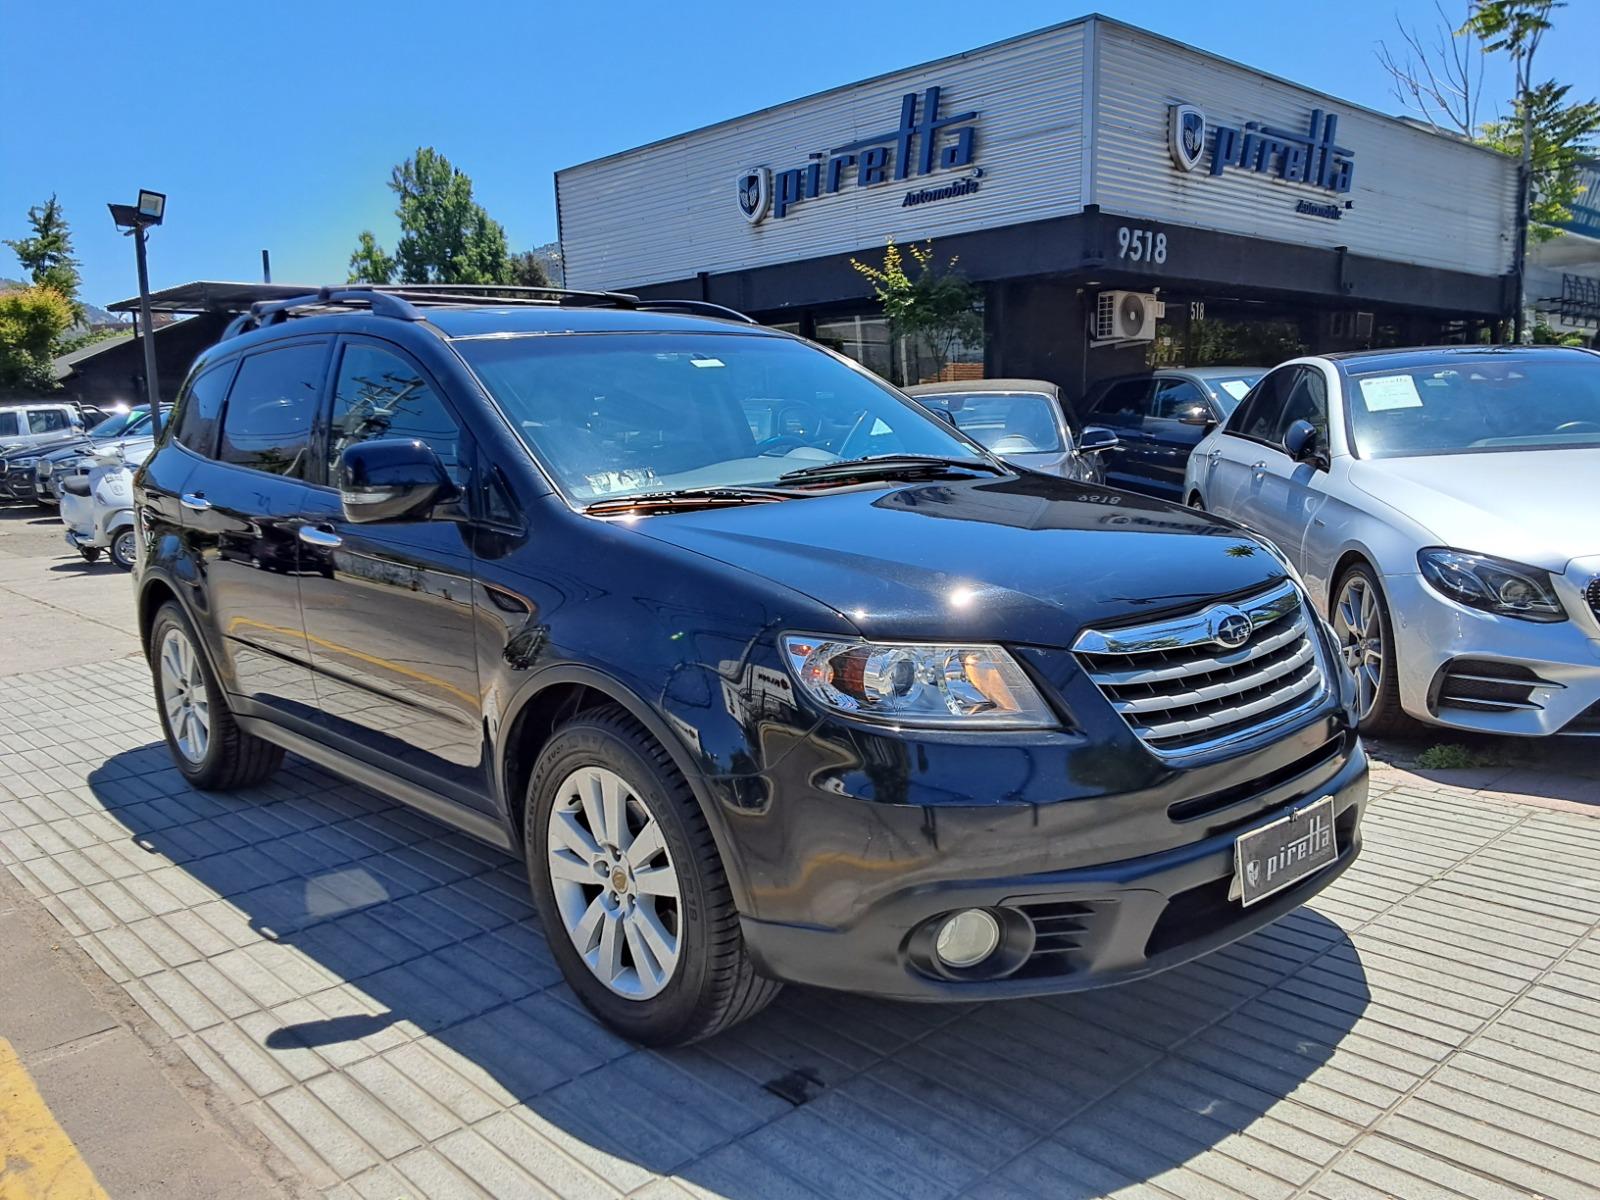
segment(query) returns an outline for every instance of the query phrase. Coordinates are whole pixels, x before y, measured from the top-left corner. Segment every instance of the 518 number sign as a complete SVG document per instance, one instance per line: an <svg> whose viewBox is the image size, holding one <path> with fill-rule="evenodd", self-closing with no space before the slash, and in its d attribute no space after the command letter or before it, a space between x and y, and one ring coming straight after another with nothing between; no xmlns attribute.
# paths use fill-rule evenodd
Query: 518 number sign
<svg viewBox="0 0 1600 1200"><path fill-rule="evenodd" d="M1150 262L1158 265L1166 263L1168 252L1168 235L1162 230L1125 226L1119 226L1117 233L1119 250L1117 258L1136 263Z"/></svg>

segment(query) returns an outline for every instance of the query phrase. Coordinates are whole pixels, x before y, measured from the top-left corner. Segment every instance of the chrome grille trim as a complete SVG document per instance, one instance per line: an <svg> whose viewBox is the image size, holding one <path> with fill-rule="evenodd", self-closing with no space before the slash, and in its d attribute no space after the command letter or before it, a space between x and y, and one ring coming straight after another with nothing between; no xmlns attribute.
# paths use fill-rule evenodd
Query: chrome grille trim
<svg viewBox="0 0 1600 1200"><path fill-rule="evenodd" d="M1585 597L1590 608L1596 618L1600 620L1600 576L1596 576L1588 585L1585 592Z"/></svg>
<svg viewBox="0 0 1600 1200"><path fill-rule="evenodd" d="M1235 603L1217 602L1179 618L1109 630L1085 630L1072 646L1089 677L1149 749L1162 757L1175 758L1211 750L1293 719L1319 702L1329 690L1325 661L1313 625L1315 617L1292 580ZM1223 617L1242 613L1250 619L1250 635L1238 649L1226 649L1216 638Z"/></svg>

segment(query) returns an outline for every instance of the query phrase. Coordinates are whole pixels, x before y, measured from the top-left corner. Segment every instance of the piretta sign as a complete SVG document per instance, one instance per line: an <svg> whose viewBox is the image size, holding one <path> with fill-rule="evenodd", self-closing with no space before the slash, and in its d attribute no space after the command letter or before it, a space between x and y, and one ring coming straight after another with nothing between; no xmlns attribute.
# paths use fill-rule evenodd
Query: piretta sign
<svg viewBox="0 0 1600 1200"><path fill-rule="evenodd" d="M737 181L737 199L741 212L753 226L770 216L780 220L802 203L852 187L870 187L970 166L976 157L977 110L941 115L941 87L931 85L920 94L913 92L902 97L899 124L879 134L811 154L807 163L776 171L764 165L742 171Z"/></svg>

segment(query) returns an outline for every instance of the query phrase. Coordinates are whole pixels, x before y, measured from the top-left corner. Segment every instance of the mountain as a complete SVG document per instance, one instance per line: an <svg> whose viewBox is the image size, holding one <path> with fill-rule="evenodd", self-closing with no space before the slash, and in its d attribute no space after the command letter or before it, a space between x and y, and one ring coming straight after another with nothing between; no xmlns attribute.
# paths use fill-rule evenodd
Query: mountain
<svg viewBox="0 0 1600 1200"><path fill-rule="evenodd" d="M128 318L83 301L84 317L69 333L80 333L103 327L129 325ZM0 278L0 293L29 287L29 282L5 278Z"/></svg>

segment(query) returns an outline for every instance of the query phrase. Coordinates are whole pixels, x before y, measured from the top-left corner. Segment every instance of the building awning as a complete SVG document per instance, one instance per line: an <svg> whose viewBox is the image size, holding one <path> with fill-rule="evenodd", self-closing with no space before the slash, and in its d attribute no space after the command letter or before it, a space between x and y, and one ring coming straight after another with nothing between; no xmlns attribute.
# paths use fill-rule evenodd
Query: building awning
<svg viewBox="0 0 1600 1200"><path fill-rule="evenodd" d="M316 292L318 285L306 285L215 281L196 281L160 290L151 294L151 311L173 314L224 313L244 313L256 302L287 299ZM139 300L137 296L115 302L107 306L109 311L135 313L140 309Z"/></svg>

